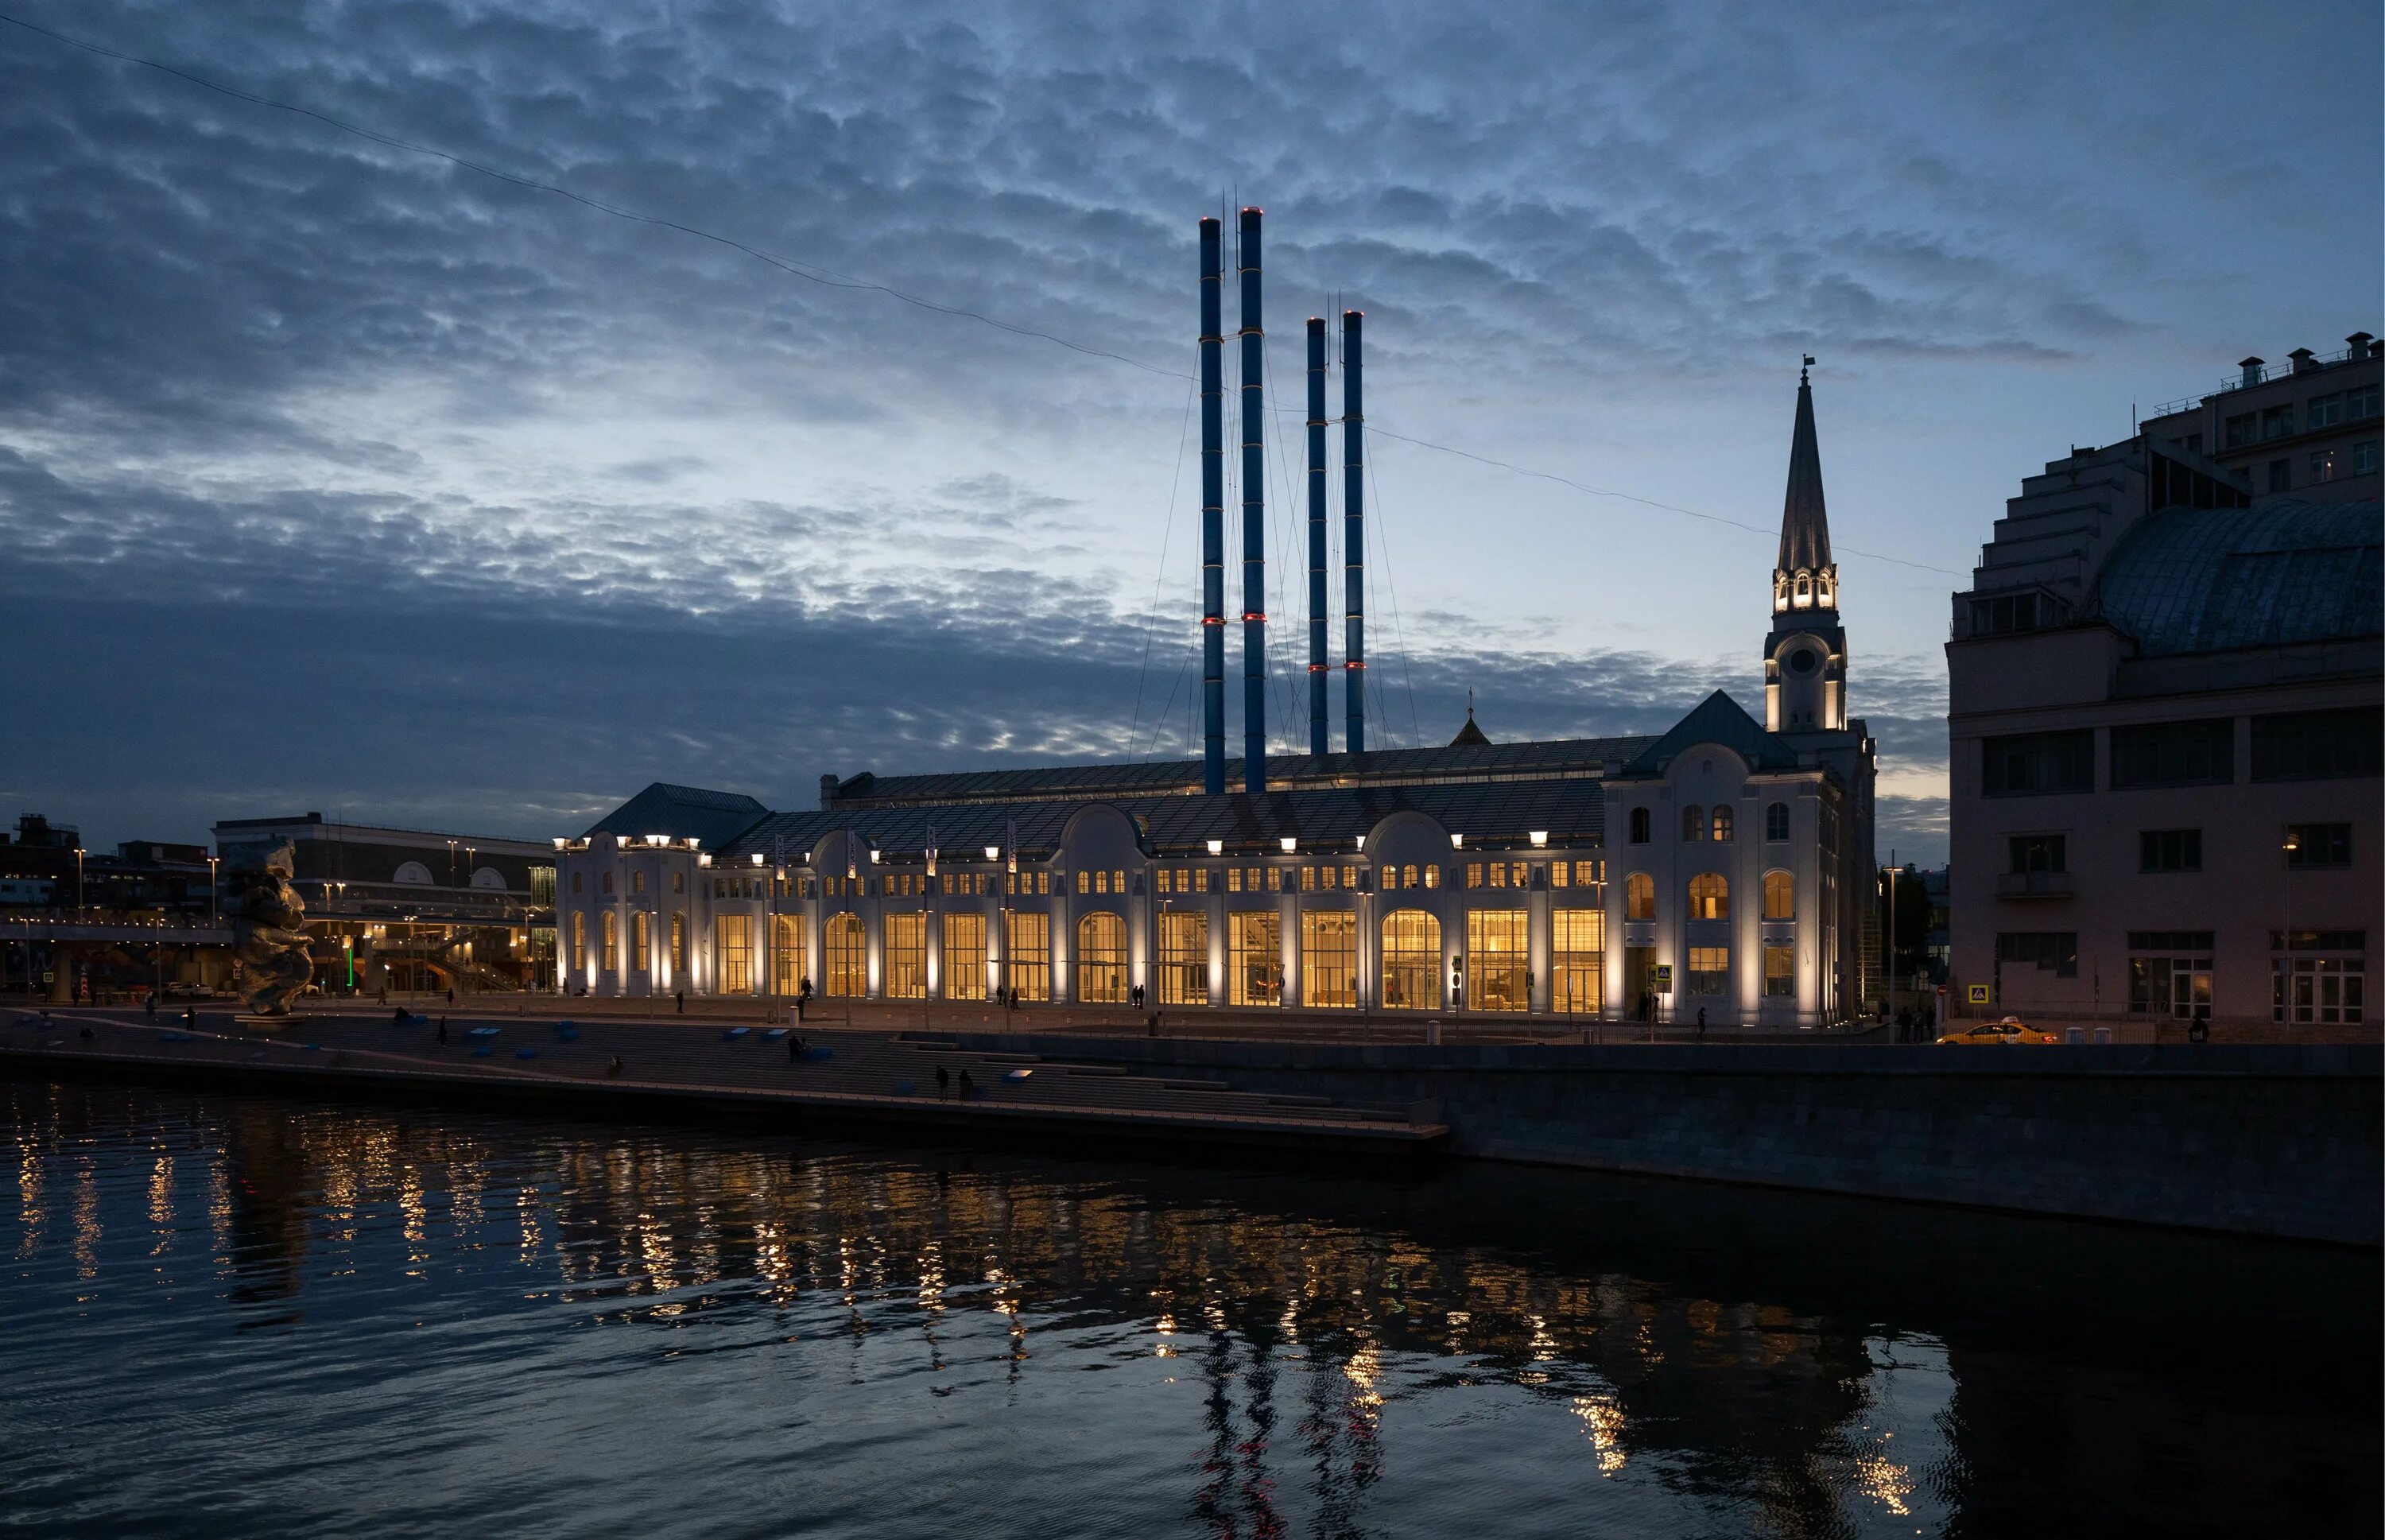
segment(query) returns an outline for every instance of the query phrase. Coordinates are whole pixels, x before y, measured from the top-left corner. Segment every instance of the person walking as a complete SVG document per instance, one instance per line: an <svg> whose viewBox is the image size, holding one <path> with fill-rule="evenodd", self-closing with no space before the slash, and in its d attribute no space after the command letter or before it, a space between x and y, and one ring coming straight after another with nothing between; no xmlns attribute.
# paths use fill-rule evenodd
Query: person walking
<svg viewBox="0 0 2385 1540"><path fill-rule="evenodd" d="M684 989L675 991L675 999L676 1010L678 1014L684 1014L685 997Z"/></svg>
<svg viewBox="0 0 2385 1540"><path fill-rule="evenodd" d="M436 1040L439 1045L443 1046L449 1043L449 1034L446 1018L443 1016L438 1022L436 1033Z"/></svg>
<svg viewBox="0 0 2385 1540"><path fill-rule="evenodd" d="M186 1029L194 1029L196 1024L195 1018L195 1008L186 1006L184 1016L184 1024Z"/></svg>
<svg viewBox="0 0 2385 1540"><path fill-rule="evenodd" d="M1698 1009L1696 1020L1697 1036L1702 1042L1705 1035L1707 1024L1707 1008L1701 1006Z"/></svg>
<svg viewBox="0 0 2385 1540"><path fill-rule="evenodd" d="M799 1036L791 1034L788 1040L788 1058L790 1063L799 1061L804 1040Z"/></svg>
<svg viewBox="0 0 2385 1540"><path fill-rule="evenodd" d="M951 1077L945 1067L939 1063L935 1070L935 1079L939 1099L944 1099L949 1090Z"/></svg>
<svg viewBox="0 0 2385 1540"><path fill-rule="evenodd" d="M445 1003L452 1008L455 1004L455 991L452 985L445 990Z"/></svg>
<svg viewBox="0 0 2385 1540"><path fill-rule="evenodd" d="M156 1016L156 997L155 990L151 990L144 997L144 1014L153 1021Z"/></svg>
<svg viewBox="0 0 2385 1540"><path fill-rule="evenodd" d="M974 1094L974 1082L969 1070L965 1068L960 1073L958 1079L958 1090L959 1099L968 1099Z"/></svg>

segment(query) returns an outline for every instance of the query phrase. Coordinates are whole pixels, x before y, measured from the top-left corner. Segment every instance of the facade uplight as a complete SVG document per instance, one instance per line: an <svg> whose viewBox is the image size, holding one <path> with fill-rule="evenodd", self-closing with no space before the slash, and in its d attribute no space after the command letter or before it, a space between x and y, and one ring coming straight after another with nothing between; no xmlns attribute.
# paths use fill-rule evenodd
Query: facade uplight
<svg viewBox="0 0 2385 1540"><path fill-rule="evenodd" d="M1548 841L1548 831L1542 830L1529 832L1530 844L1534 847L1544 847Z"/></svg>
<svg viewBox="0 0 2385 1540"><path fill-rule="evenodd" d="M990 845L982 848L985 858L990 861L999 859L1001 852L999 846Z"/></svg>
<svg viewBox="0 0 2385 1540"><path fill-rule="evenodd" d="M759 852L754 852L751 856L751 864L756 867L765 865L765 856Z"/></svg>
<svg viewBox="0 0 2385 1540"><path fill-rule="evenodd" d="M1280 845L1282 851L1288 854L1295 852L1297 847L1297 836L1282 836L1280 841Z"/></svg>
<svg viewBox="0 0 2385 1540"><path fill-rule="evenodd" d="M1450 836L1453 848L1463 848L1464 836L1462 833L1453 833Z"/></svg>
<svg viewBox="0 0 2385 1540"><path fill-rule="evenodd" d="M1212 838L1205 841L1208 853L1214 856L1222 854L1225 842L1220 838Z"/></svg>

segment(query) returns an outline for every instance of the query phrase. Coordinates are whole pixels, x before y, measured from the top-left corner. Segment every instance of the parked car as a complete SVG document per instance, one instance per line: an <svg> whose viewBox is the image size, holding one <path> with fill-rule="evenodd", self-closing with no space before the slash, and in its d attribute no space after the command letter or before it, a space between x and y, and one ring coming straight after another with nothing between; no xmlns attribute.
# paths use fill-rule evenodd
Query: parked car
<svg viewBox="0 0 2385 1540"><path fill-rule="evenodd" d="M1999 1020L1980 1023L1967 1029L1940 1035L1935 1040L1937 1044L1946 1045L2049 1045L2058 1042L2056 1037L2010 1015Z"/></svg>

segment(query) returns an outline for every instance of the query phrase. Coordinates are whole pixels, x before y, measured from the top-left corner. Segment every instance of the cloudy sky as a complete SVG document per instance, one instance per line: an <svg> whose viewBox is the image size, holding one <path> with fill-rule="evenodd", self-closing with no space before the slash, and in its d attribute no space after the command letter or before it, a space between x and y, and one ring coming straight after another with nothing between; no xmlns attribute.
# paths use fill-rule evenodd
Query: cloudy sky
<svg viewBox="0 0 2385 1540"><path fill-rule="evenodd" d="M2381 327L2376 5L1397 6L478 4L1 1L0 276L0 812L80 820L88 839L200 838L211 819L310 809L422 827L540 835L574 830L654 778L811 805L819 774L1189 753L1198 626L1195 219L1238 201L1264 205L1278 440L1270 454L1271 548L1295 558L1303 319L1343 303L1368 312L1377 743L1446 740L1473 696L1494 738L1658 731L1715 684L1760 707L1757 670L1799 356L1810 351L1859 712L1883 744L1883 850L1943 858L1943 626L2004 499L2046 457L2127 435L2135 407L2212 388L2233 361ZM1280 626L1276 739L1297 747L1304 631ZM376 140L31 31L19 21L371 131ZM1305 604L1292 561L1276 561L1276 615ZM522 180L668 222L623 219Z"/></svg>

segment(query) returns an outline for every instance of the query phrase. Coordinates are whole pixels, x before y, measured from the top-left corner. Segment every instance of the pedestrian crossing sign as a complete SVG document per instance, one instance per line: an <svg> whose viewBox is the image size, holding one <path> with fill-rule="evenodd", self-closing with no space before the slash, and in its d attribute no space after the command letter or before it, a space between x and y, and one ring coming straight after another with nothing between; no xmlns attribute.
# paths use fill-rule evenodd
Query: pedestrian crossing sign
<svg viewBox="0 0 2385 1540"><path fill-rule="evenodd" d="M1969 1005L1983 1006L1989 1004L1991 993L1989 984L1974 983L1967 986L1967 997Z"/></svg>
<svg viewBox="0 0 2385 1540"><path fill-rule="evenodd" d="M1660 964L1652 966L1651 972L1652 988L1657 993L1667 994L1671 993L1673 970L1671 965Z"/></svg>

